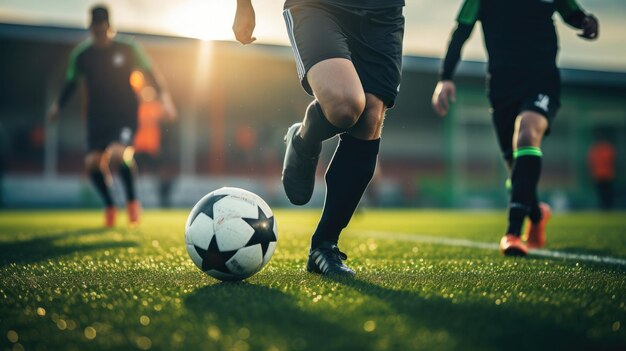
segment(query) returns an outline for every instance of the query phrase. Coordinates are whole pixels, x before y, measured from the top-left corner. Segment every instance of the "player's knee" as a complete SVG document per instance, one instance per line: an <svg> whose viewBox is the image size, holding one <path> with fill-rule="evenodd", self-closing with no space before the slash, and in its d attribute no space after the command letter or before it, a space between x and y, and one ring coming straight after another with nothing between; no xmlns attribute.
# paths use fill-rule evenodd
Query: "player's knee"
<svg viewBox="0 0 626 351"><path fill-rule="evenodd" d="M528 128L530 129L521 130L518 136L517 145L518 147L525 146L540 146L543 134L540 130L532 128Z"/></svg>
<svg viewBox="0 0 626 351"><path fill-rule="evenodd" d="M540 145L544 134L548 127L548 123L545 117L534 113L530 113L528 114L524 114L519 120L517 146L538 146Z"/></svg>
<svg viewBox="0 0 626 351"><path fill-rule="evenodd" d="M111 165L117 166L122 163L122 156L120 153L116 152L111 152L109 160Z"/></svg>
<svg viewBox="0 0 626 351"><path fill-rule="evenodd" d="M380 138L382 131L383 124L385 113L385 105L381 99L372 94L366 94L366 105L365 110L358 121L350 131L350 134L362 140L374 140Z"/></svg>
<svg viewBox="0 0 626 351"><path fill-rule="evenodd" d="M542 123L522 123L519 132L517 142L518 146L539 146L545 132L546 128Z"/></svg>
<svg viewBox="0 0 626 351"><path fill-rule="evenodd" d="M360 139L365 140L374 140L380 138L382 130L384 118L384 113L382 113L376 109L366 109L365 113L361 117L359 120L350 131L350 134Z"/></svg>
<svg viewBox="0 0 626 351"><path fill-rule="evenodd" d="M341 129L348 129L354 126L362 115L365 108L365 97L360 94L337 94L340 96L335 96L332 103L325 107L323 105L324 112L330 123Z"/></svg>
<svg viewBox="0 0 626 351"><path fill-rule="evenodd" d="M122 163L124 158L125 149L126 149L124 146L120 145L112 145L107 149L107 153L110 159L110 162L115 165L118 165Z"/></svg>

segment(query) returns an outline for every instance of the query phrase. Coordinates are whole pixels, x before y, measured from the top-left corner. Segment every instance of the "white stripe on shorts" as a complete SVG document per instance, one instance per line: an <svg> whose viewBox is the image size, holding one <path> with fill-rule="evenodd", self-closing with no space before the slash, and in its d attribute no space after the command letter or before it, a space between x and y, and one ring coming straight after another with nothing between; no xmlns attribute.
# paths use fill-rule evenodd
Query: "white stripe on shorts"
<svg viewBox="0 0 626 351"><path fill-rule="evenodd" d="M294 33L293 22L293 18L291 14L290 9L285 9L283 13L284 18L287 28L288 35L290 40L296 63L298 73L300 80L304 79L305 73L305 68L298 50L296 41Z"/></svg>

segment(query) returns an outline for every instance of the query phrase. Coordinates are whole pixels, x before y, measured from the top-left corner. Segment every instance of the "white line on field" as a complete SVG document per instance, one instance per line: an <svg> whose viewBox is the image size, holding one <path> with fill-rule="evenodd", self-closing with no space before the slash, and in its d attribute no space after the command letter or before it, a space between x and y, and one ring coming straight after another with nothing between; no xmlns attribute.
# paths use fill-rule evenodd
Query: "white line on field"
<svg viewBox="0 0 626 351"><path fill-rule="evenodd" d="M388 239L411 242L419 242L451 246L474 248L494 250L499 250L499 245L495 243L491 243L481 242L463 239L425 235L413 233L390 232L376 231L359 231L357 232L365 236L383 239ZM617 258L608 256L601 256L589 254L581 254L571 253L542 249L530 250L528 255L533 257L554 258L573 260L596 263L610 264L622 266L626 266L626 259Z"/></svg>

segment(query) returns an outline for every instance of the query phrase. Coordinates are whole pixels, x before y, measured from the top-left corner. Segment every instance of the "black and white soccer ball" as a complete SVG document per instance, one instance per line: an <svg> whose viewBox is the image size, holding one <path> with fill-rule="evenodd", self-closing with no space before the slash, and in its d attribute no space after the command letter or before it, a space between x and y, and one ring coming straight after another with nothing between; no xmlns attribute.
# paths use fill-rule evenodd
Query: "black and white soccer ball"
<svg viewBox="0 0 626 351"><path fill-rule="evenodd" d="M187 250L193 262L204 272L211 276L220 280L241 280L251 276L262 269L272 257L277 244L277 225L272 211L265 201L257 195L244 189L229 187L224 187L210 193L202 198L193 208L187 220L185 231L185 241Z"/></svg>

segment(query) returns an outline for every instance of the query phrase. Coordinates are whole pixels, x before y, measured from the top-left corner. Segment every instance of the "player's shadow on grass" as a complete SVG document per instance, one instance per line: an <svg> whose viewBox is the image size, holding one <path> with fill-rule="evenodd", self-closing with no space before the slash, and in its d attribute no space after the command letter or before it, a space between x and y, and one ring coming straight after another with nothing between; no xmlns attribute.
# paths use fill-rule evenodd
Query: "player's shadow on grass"
<svg viewBox="0 0 626 351"><path fill-rule="evenodd" d="M435 333L443 330L452 336L459 349L496 350L575 350L614 349L615 345L605 345L601 343L593 343L584 337L584 329L574 330L555 318L549 318L533 315L531 311L536 310L537 306L529 306L529 311L482 301L474 303L455 303L437 296L422 297L418 292L389 289L360 279L350 281L341 281L346 286L355 289L363 294L385 302L399 315L404 316L408 321L408 327L416 331L425 329ZM403 350L421 348L420 345L411 345L409 340L393 340L390 349Z"/></svg>
<svg viewBox="0 0 626 351"><path fill-rule="evenodd" d="M136 243L129 241L100 241L92 243L83 243L77 242L66 244L60 244L55 241L96 234L100 234L111 230L104 228L91 228L72 231L66 231L39 235L31 239L6 242L0 242L0 268L12 263L21 264L26 264L55 258L77 252L94 251L94 250L118 248L136 246Z"/></svg>
<svg viewBox="0 0 626 351"><path fill-rule="evenodd" d="M349 325L338 323L337 312L333 310L321 311L308 311L299 305L296 298L280 291L261 285L254 285L243 282L226 282L200 288L185 298L185 305L197 323L204 325L219 324L222 335L236 336L240 327L244 327L250 330L250 350L264 350L274 346L283 349L327 350L330 344L333 349L352 350L366 350L370 348L372 340L359 329L361 325Z"/></svg>

